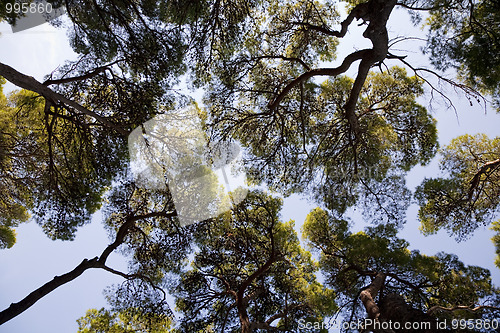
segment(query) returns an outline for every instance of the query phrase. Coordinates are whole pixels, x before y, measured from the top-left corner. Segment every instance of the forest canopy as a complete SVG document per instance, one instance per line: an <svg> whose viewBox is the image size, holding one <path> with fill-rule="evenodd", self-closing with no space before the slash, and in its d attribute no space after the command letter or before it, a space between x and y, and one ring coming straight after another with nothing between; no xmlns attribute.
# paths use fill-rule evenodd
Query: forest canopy
<svg viewBox="0 0 500 333"><path fill-rule="evenodd" d="M100 211L111 242L94 258L75 258L76 268L54 278L0 312L0 325L28 311L39 299L95 268L122 277L124 282L105 289L109 308L91 309L78 320L78 332L326 332L325 324L338 319L363 324L343 327L343 331L378 332L494 332L500 324L500 289L493 283L489 269L466 264L453 253L426 254L424 249L410 250L408 241L398 235L406 223L409 204L418 201L421 230L426 235L444 229L459 241L470 237L477 228L487 226L498 232L493 239L500 259L500 137L490 138L484 134L459 136L448 143L438 142L437 124L429 108L436 95L453 109L454 101L445 86L489 110L500 110L500 3L496 0L405 0L331 1L223 0L156 1L106 0L95 1L47 0L54 8L66 8L66 16L50 23L65 31L78 59L65 62L41 81L0 61L0 87L8 81L18 89L0 95L0 244L6 256L16 240L15 228L21 223L37 223L50 239L72 241L78 230ZM189 133L182 149L170 145L168 152L153 149L154 134L145 124L154 119L190 122L178 111L189 107L199 119L200 129ZM207 152L223 146L241 146L241 167L253 189L231 188L229 195L222 190L213 171L229 163L233 155L215 160ZM169 174L160 161L152 187L134 177L133 153L129 151L131 132L144 138L143 152L158 162L167 152L176 166ZM427 64L414 63L399 43L416 38L389 33L389 22L401 10L413 19L406 24L425 27L421 57ZM317 204L304 221L282 220L283 198L297 193ZM438 157L441 173L427 176L414 192L406 184L408 173L416 166L425 166ZM339 55L338 48L357 24L369 46ZM126 272L110 266L108 258L112 253L121 253L129 263ZM5 11L5 6L0 9L0 19L14 25L24 15ZM203 100L196 102L181 86L203 90ZM172 125L164 139L172 141L183 125ZM483 322L483 326L456 327L453 322ZM204 187L189 188L188 182L205 177ZM179 207L179 198L196 208L187 213ZM353 222L364 226L362 231L352 231ZM187 150L196 139L206 143ZM193 222L193 214L205 217ZM295 224L302 225L299 236ZM363 213L349 214L355 208Z"/></svg>

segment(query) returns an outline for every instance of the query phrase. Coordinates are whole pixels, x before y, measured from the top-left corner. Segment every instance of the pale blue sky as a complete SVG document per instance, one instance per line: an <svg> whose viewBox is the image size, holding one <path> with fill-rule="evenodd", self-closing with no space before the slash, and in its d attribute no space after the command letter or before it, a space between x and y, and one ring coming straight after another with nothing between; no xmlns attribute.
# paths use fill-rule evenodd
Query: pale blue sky
<svg viewBox="0 0 500 333"><path fill-rule="evenodd" d="M35 289L53 278L74 268L84 258L91 258L99 254L109 242L106 234L100 224L100 214L96 214L92 223L81 228L74 242L50 241L35 223L22 224L17 230L18 242L12 249L0 251L0 308L4 309L12 302L17 302ZM86 309L107 306L101 292L108 285L122 281L122 279L98 269L87 271L77 279L49 294L25 312L0 327L0 333L35 333L77 332L76 319L85 314ZM34 77L39 80L62 64L67 58L74 58L64 33L53 28L46 24L24 32L13 34L7 24L0 24L0 61L9 65L26 74ZM432 255L440 251L455 253L467 264L479 265L491 269L494 283L500 285L500 271L493 266L494 248L490 240L493 232L481 227L469 241L457 243L444 232L427 237L420 235L416 218L416 207L412 206L408 213L408 223L399 236L409 240L412 249L419 249L423 253ZM439 138L442 145L447 144L452 138L465 133L485 133L492 137L500 135L500 116L489 109L486 115L484 109L477 105L471 107L466 99L454 94L453 99L456 103L458 115L458 121L453 110L434 104L433 112L438 122ZM286 199L282 215L284 220L294 219L298 230L308 212L314 206L296 196ZM438 175L437 160L426 168L416 167L408 178L408 184L412 188L420 183L424 176L430 177ZM392 21L392 32L399 31L400 27L407 27L408 17L400 10ZM411 48L415 51L411 55L412 61L425 63L425 59L414 45L406 44L405 48ZM123 269L124 261L117 254L110 257L110 265ZM348 33L348 40L358 42L359 30ZM343 46L339 49L342 53L349 52L353 46ZM355 227L356 231L363 228L363 224L358 222ZM12 89L13 85L8 85L5 90ZM368 46L357 44L358 48Z"/></svg>

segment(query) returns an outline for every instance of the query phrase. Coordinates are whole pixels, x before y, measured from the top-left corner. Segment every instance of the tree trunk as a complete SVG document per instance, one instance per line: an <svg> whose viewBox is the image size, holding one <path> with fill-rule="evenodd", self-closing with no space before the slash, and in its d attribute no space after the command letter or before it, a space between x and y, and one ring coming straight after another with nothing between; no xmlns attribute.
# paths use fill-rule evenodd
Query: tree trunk
<svg viewBox="0 0 500 333"><path fill-rule="evenodd" d="M377 273L374 279L369 286L360 293L360 298L363 304L370 319L377 319L380 314L379 308L375 301L375 299L379 291L383 287L385 280L385 273Z"/></svg>
<svg viewBox="0 0 500 333"><path fill-rule="evenodd" d="M240 321L241 327L241 332L244 333L251 333L253 332L253 328L249 319L247 311L245 306L241 307L242 306L238 306L238 313Z"/></svg>
<svg viewBox="0 0 500 333"><path fill-rule="evenodd" d="M420 310L414 308L407 304L402 296L397 294L391 293L382 299L380 303L380 313L379 320L386 322L390 321L393 323L398 323L401 328L399 329L394 329L394 332L419 332L423 333L444 332L449 331L445 328L440 328L435 318Z"/></svg>
<svg viewBox="0 0 500 333"><path fill-rule="evenodd" d="M370 320L365 329L373 332L380 333L394 333L394 331L390 329L386 329L379 326L380 322L380 309L375 300L379 292L384 285L386 276L383 272L379 272L372 281L369 286L360 293L360 298L365 308L367 313Z"/></svg>

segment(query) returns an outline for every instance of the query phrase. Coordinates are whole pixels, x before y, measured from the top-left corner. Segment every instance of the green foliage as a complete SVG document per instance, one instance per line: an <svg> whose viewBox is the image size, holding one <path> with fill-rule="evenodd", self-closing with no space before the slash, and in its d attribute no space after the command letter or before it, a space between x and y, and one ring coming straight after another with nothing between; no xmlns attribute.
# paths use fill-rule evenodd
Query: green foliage
<svg viewBox="0 0 500 333"><path fill-rule="evenodd" d="M333 1L295 0L284 2L276 0L181 0L177 1L49 0L56 7L66 5L70 22L69 40L80 58L65 64L46 78L43 86L78 104L81 108L24 90L0 98L0 248L11 247L15 240L14 228L32 215L52 239L73 239L76 229L104 204L105 225L114 241L93 264L126 278L125 283L107 288L106 295L113 309L90 310L78 323L80 332L242 332L272 330L295 331L299 319L321 323L338 312L353 320L367 317L359 296L382 272L385 279L377 300L380 305L388 294L398 294L421 314L435 306L474 306L487 299L496 307L500 298L487 270L462 264L455 255L440 253L432 257L410 249L407 241L396 237L412 197L404 182L407 172L417 165L427 165L438 149L435 119L418 101L424 94L424 81L398 67L383 67L384 57L399 58L390 54L383 17L396 1L346 1L351 15L341 23ZM236 139L244 146L246 167L252 184L264 184L282 194L305 193L328 210L314 209L308 216L302 230L308 244L319 253L319 263L301 246L291 221L280 221L281 200L259 192L250 192L246 200L215 218L181 228L172 189L162 182L171 178L162 171L158 180L165 186L145 188L131 178L125 136L149 120L191 102L172 89L185 73L190 85L204 88L206 109L201 111L204 129L215 144ZM442 150L444 178L426 179L415 194L421 206L419 215L424 233L432 233L443 227L460 238L495 218L500 203L499 164L487 164L500 159L500 138L461 136ZM428 51L437 70L455 67L465 83L499 99L498 1L432 0L401 1L396 5L429 11ZM336 59L337 45L355 18L369 25L363 36L372 36L373 49L356 50L335 68L320 67ZM209 174L209 187L183 194L203 211L213 197L222 200L213 174ZM179 175L200 176L209 172L198 157L187 153L176 160ZM363 208L363 217L374 225L354 234L345 216L350 207ZM115 271L102 263L117 249L129 258L128 273ZM175 330L171 328L172 313L167 304L165 290L170 290L182 315ZM439 314L443 318L471 318L465 311ZM356 79L343 75L360 61ZM323 286L316 277L320 269L326 279ZM16 20L0 9L0 19ZM381 72L368 71L378 65ZM492 240L500 248L498 235ZM492 228L500 233L498 221Z"/></svg>
<svg viewBox="0 0 500 333"><path fill-rule="evenodd" d="M92 1L72 1L65 1L68 15L74 25L71 34L71 43L76 53L86 56L90 55L96 59L102 64L116 60L124 61L126 71L149 79L150 83L161 81L165 82L169 79L175 78L182 72L184 67L182 62L185 45L184 36L179 26L170 23L168 12L169 6L167 1L121 1L109 0L96 2Z"/></svg>
<svg viewBox="0 0 500 333"><path fill-rule="evenodd" d="M11 120L15 117L15 109L11 107L9 99L4 95L2 90L5 80L0 76L0 192L2 195L0 197L0 249L12 247L16 240L16 233L12 228L17 226L21 222L25 221L29 218L28 210L31 206L29 187L29 183L24 181L23 177L24 171L18 169L23 163L18 160L18 155L29 154L19 142L29 140L26 128L29 128L29 125L22 129L16 129ZM35 170L31 168L25 171L31 172Z"/></svg>
<svg viewBox="0 0 500 333"><path fill-rule="evenodd" d="M474 2L459 0L422 1L428 7L438 6L435 10L430 11L430 16L426 22L430 28L427 48L433 63L437 68L442 69L452 66L457 69L461 78L468 84L484 92L492 95L497 106L500 107L500 92L499 88L500 76L500 4L495 0L485 0Z"/></svg>
<svg viewBox="0 0 500 333"><path fill-rule="evenodd" d="M167 317L155 315L150 315L131 309L119 312L114 312L101 308L100 310L92 309L87 311L85 316L77 320L79 328L77 333L164 333L172 332L171 328L171 320Z"/></svg>
<svg viewBox="0 0 500 333"><path fill-rule="evenodd" d="M391 292L402 295L413 308L425 311L435 305L451 307L463 304L478 304L486 297L494 296L496 292L491 282L490 271L476 266L465 266L455 255L440 253L434 256L426 256L416 250L410 251L407 242L397 237L395 228L390 225L369 227L363 232L353 233L349 231L346 221L338 220L319 207L309 213L303 227L303 233L309 244L320 252L320 265L326 282L335 292L343 313L347 318L362 319L366 314L358 300L359 292L368 284L376 273L383 272L387 276L380 299ZM456 313L454 318L460 318L464 313Z"/></svg>
<svg viewBox="0 0 500 333"><path fill-rule="evenodd" d="M111 178L121 167L119 161L125 157L123 143L114 135L90 124L86 116L76 116L66 110L51 106L34 93L23 90L11 93L8 98L2 97L0 108L2 146L0 150L1 176L0 190L2 194L1 205L3 225L14 226L19 222L27 220L29 211L51 239L72 239L77 227L89 221L90 214L100 208L102 195L110 183Z"/></svg>
<svg viewBox="0 0 500 333"><path fill-rule="evenodd" d="M231 211L210 222L206 222L204 231L196 235L196 249L190 269L181 274L181 282L175 291L177 309L184 314L179 324L181 332L193 332L214 330L227 332L237 330L245 317L253 324L259 323L274 326L288 331L296 329L298 319L303 318L316 321L327 315L333 314L336 309L335 296L332 291L322 286L315 278L317 266L308 252L302 249L293 228L293 221L285 222L278 221L282 200L257 192L251 192L244 201Z"/></svg>
<svg viewBox="0 0 500 333"><path fill-rule="evenodd" d="M87 109L94 117L85 115L65 103L24 91L12 95L10 102L11 111L2 114L9 122L16 121L16 126L31 126L22 141L17 138L20 148L27 155L15 160L24 165L14 169L27 178L16 177L16 181L33 190L23 198L19 194L16 205L8 205L12 211L26 219L27 215L18 209L29 210L51 239L72 239L77 228L87 222L91 214L101 207L102 194L111 184L111 179L127 164L127 153L123 135L172 105L174 97L169 88L178 81L178 77L185 71L186 65L183 61L185 52L186 37L181 26L172 22L184 21L180 12L174 13L170 9L177 6L168 2L140 1L69 1L51 0L54 9L66 5L68 15L73 24L69 32L73 48L79 55L79 59L61 66L48 77L44 84L51 89ZM1 193L13 193L9 184ZM108 123L99 123L101 118Z"/></svg>
<svg viewBox="0 0 500 333"><path fill-rule="evenodd" d="M120 227L132 218L136 218L134 226L128 233L120 249L129 259L129 273L148 277L149 281L162 285L166 272L176 272L180 270L186 257L191 250L192 233L197 229L197 225L180 228L171 194L165 189L146 189L138 187L129 178L125 172L116 179L117 183L106 197L106 204L103 210L106 219L105 224L111 236L115 236ZM129 288L125 283L124 288Z"/></svg>
<svg viewBox="0 0 500 333"><path fill-rule="evenodd" d="M16 241L16 233L12 228L17 226L19 222L23 222L27 220L29 216L26 209L26 202L29 196L29 193L23 184L18 180L19 176L17 174L15 154L12 154L11 150L16 144L15 136L12 136L12 128L9 127L9 122L13 115L13 110L8 105L9 102L3 93L3 86L6 80L0 76L0 110L3 110L0 114L0 191L2 195L0 198L0 249L9 248L13 246Z"/></svg>
<svg viewBox="0 0 500 333"><path fill-rule="evenodd" d="M88 1L69 1L51 0L54 9L66 5L69 18L73 23L70 35L72 46L79 55L79 59L61 66L48 77L44 84L56 92L88 109L90 114L96 115L94 119L59 101L24 91L14 93L2 107L2 125L12 129L6 136L17 130L19 135L4 140L14 140L4 147L6 155L22 152L22 156L3 162L3 173L10 172L2 180L1 190L3 195L2 211L9 209L12 218L6 215L5 227L15 226L18 220L26 220L28 209L50 238L67 240L72 239L78 227L89 221L90 214L100 208L104 191L111 185L111 180L127 164L127 153L124 135L173 104L173 95L168 89L185 70L184 57L186 38L180 26L171 22L183 21L181 12L171 13L172 2ZM2 233L2 242L11 246L14 234L6 231ZM98 117L106 120L109 124L99 124ZM16 18L9 18L10 24ZM8 166L13 161L18 164Z"/></svg>
<svg viewBox="0 0 500 333"><path fill-rule="evenodd" d="M12 229L12 224L8 224L10 225L0 225L0 249L10 248L15 244L16 240L16 234L15 230Z"/></svg>
<svg viewBox="0 0 500 333"><path fill-rule="evenodd" d="M278 85L284 83L291 76L297 76L306 68L314 65L321 61L334 60L337 42L335 38L306 27L311 24L323 26L332 25L337 21L338 14L332 2L303 0L290 1L285 4L277 0L259 1L236 1L223 2L215 1L207 3L207 11L211 10L212 14L217 13L219 17L214 21L211 15L202 16L197 27L203 34L192 34L195 50L194 54L195 84L210 86L209 90L214 90L214 97L220 92L234 101L234 96L228 96L229 91L221 91L221 84L235 88L234 93L248 92L263 105L269 101ZM254 81L246 90L238 84L238 80L250 78ZM251 94L253 90L259 94Z"/></svg>
<svg viewBox="0 0 500 333"><path fill-rule="evenodd" d="M499 163L493 164L489 167L487 163L500 159L500 138L489 139L486 135L464 135L455 139L441 151L442 157L440 164L441 170L445 172L446 177L425 179L421 185L417 188L416 195L420 205L419 216L423 232L427 234L436 233L439 229L444 228L459 239L464 239L480 226L490 224L498 212L500 201L500 172Z"/></svg>
<svg viewBox="0 0 500 333"><path fill-rule="evenodd" d="M500 267L500 221L495 221L497 222L493 222L491 229L496 232L496 235L492 237L492 240L495 246L497 256L495 260L495 264L499 269Z"/></svg>
<svg viewBox="0 0 500 333"><path fill-rule="evenodd" d="M242 65L252 66L247 75L230 85L213 87L208 99L213 123L222 137L229 134L249 149L250 154L247 159L250 176L255 183L264 182L273 189L285 193L309 191L316 200L343 214L348 207L364 202L373 219L382 221L386 219L402 222L409 196L402 177L414 164L427 164L437 151L437 138L435 121L424 108L416 102L416 98L423 93L422 82L415 77L409 77L404 69L395 67L386 72L369 75L362 90L356 110L362 131L359 145L354 145L350 136L350 127L343 110L353 83L352 79L342 76L325 81L320 85L313 83L306 83L293 89L275 110L268 110L262 105L263 91L276 90L283 82L274 80L279 76L271 73L277 71L288 77L296 75L297 64L284 62L276 68L271 62L261 60L254 62L248 60ZM255 92L241 93L236 101L227 95L228 91L243 89L252 88ZM234 103L238 103L238 109L230 107ZM263 87L277 87L272 89Z"/></svg>

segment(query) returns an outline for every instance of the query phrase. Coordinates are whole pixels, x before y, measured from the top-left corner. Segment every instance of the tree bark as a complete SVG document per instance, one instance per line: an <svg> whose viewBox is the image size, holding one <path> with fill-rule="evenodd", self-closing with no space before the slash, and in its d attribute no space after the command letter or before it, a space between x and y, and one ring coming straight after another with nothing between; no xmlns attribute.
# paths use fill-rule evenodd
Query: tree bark
<svg viewBox="0 0 500 333"><path fill-rule="evenodd" d="M448 330L444 328L439 329L436 319L423 311L416 309L407 304L402 296L397 294L392 293L384 297L380 303L380 314L379 319L386 322L390 321L393 323L399 323L400 329L393 331L398 332L418 332L425 333L444 332L448 332Z"/></svg>
<svg viewBox="0 0 500 333"><path fill-rule="evenodd" d="M374 279L367 288L360 292L360 298L363 304L370 319L376 319L380 316L380 311L375 299L378 293L383 286L385 281L385 277L386 277L384 273L377 273Z"/></svg>
<svg viewBox="0 0 500 333"><path fill-rule="evenodd" d="M248 314L246 310L246 305L238 305L237 308L241 326L241 332L244 333L252 333L253 331L253 327L248 316Z"/></svg>
<svg viewBox="0 0 500 333"><path fill-rule="evenodd" d="M385 282L386 274L380 272L375 275L375 277L367 288L361 291L360 298L366 310L368 317L371 321L372 325L365 327L365 329L376 333L394 333L393 329L382 329L377 326L380 322L380 317L381 313L379 307L375 301L375 299L380 291L383 287Z"/></svg>

